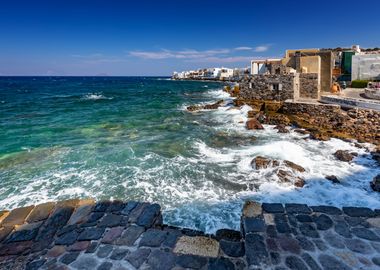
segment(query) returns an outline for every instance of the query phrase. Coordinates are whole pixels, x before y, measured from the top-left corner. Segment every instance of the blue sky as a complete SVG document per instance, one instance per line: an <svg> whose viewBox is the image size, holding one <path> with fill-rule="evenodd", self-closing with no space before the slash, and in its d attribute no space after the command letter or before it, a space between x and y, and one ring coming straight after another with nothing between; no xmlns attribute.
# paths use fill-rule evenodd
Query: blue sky
<svg viewBox="0 0 380 270"><path fill-rule="evenodd" d="M380 47L380 1L330 1L323 0L315 1L258 1L254 0L214 1L209 0L175 1L163 1L79 0L22 1L10 0L1 2L0 13L0 75L97 75L101 74L114 75L169 75L174 71L216 66L237 67L248 66L250 58L282 57L286 48L315 48L345 46L359 44L363 47Z"/></svg>

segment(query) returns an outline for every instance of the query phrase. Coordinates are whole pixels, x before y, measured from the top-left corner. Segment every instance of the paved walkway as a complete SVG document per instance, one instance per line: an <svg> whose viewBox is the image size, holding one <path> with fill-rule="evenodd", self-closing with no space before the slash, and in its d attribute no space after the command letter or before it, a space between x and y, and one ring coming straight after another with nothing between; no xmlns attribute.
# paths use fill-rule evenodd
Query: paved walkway
<svg viewBox="0 0 380 270"><path fill-rule="evenodd" d="M0 269L178 269L331 269L380 269L380 210L347 207L342 210L334 207L323 206L311 207L301 204L261 204L254 202L247 202L243 208L241 231L220 230L214 235L207 235L201 232L167 226L163 224L159 205L146 203L114 201L107 201L95 203L91 200L71 200L57 203L49 203L16 209L11 212L0 212Z"/></svg>

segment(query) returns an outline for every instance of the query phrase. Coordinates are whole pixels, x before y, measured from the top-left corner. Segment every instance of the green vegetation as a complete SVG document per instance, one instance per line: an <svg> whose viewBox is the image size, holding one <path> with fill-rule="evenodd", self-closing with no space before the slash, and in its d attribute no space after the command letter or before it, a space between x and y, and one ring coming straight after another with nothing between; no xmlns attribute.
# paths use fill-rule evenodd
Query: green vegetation
<svg viewBox="0 0 380 270"><path fill-rule="evenodd" d="M354 88L365 88L367 86L368 82L367 80L354 80L353 82L352 80L351 87Z"/></svg>

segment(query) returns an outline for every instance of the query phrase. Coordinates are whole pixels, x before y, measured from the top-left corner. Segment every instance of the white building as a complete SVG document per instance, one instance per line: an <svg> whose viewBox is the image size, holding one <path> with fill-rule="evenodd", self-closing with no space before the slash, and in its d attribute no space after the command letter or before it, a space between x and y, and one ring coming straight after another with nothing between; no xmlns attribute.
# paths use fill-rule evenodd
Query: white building
<svg viewBox="0 0 380 270"><path fill-rule="evenodd" d="M234 70L229 68L221 68L220 79L228 79L232 78L234 74Z"/></svg>
<svg viewBox="0 0 380 270"><path fill-rule="evenodd" d="M268 59L262 60L264 59L259 59L257 60L251 60L251 75L258 75L267 73L268 69L268 66L273 63L281 63L281 59Z"/></svg>
<svg viewBox="0 0 380 270"><path fill-rule="evenodd" d="M358 54L352 56L352 80L367 80L380 79L380 55L378 54Z"/></svg>

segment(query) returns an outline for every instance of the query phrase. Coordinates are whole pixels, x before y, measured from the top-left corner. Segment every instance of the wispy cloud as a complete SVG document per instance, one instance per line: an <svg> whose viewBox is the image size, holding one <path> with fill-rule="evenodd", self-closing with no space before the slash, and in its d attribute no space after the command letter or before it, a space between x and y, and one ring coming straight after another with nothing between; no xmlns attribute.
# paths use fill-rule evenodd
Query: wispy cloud
<svg viewBox="0 0 380 270"><path fill-rule="evenodd" d="M231 49L225 48L220 49L204 50L184 49L186 50L172 50L162 49L158 51L128 51L129 56L136 57L144 59L156 60L165 59L182 59L186 62L205 62L226 63L243 62L248 61L255 56L247 55L249 53L258 53L267 51L269 49L269 45L264 45L255 47L242 46ZM244 54L242 55L235 55L237 54Z"/></svg>
<svg viewBox="0 0 380 270"><path fill-rule="evenodd" d="M76 58L80 60L85 63L93 64L106 63L117 63L124 62L126 61L125 57L109 56L99 53L95 53L93 54L85 55L75 54L71 55L71 57Z"/></svg>

